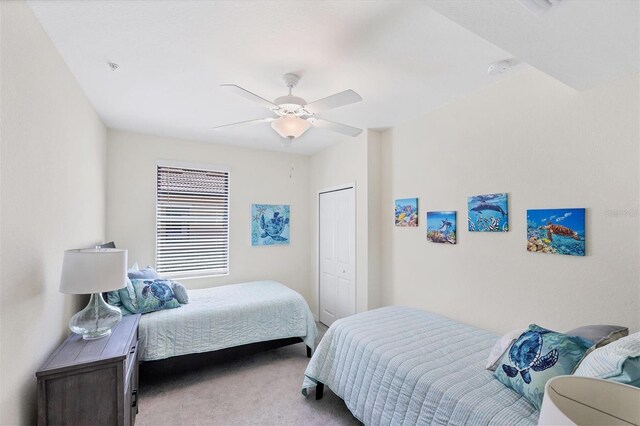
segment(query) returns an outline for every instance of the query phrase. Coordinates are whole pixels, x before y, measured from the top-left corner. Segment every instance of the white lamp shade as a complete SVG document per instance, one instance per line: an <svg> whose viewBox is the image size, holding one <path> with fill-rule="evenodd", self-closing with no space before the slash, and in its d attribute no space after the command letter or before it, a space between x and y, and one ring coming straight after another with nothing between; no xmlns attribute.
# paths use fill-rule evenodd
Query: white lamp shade
<svg viewBox="0 0 640 426"><path fill-rule="evenodd" d="M311 125L308 121L293 115L285 115L275 120L271 123L271 127L283 137L290 139L296 138L302 135L305 131L309 129Z"/></svg>
<svg viewBox="0 0 640 426"><path fill-rule="evenodd" d="M64 256L60 288L60 292L71 294L92 294L119 289L126 287L127 269L127 250L117 249L76 249L65 251Z"/></svg>

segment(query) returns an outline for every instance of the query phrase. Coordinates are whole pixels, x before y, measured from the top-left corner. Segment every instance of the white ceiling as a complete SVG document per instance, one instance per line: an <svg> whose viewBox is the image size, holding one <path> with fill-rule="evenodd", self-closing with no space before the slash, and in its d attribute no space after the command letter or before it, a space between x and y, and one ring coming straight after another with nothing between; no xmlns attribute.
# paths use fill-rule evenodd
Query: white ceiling
<svg viewBox="0 0 640 426"><path fill-rule="evenodd" d="M450 19L487 40L505 49L518 58L577 90L589 89L599 84L633 73L640 72L640 0L562 0L545 15L538 17L516 1L494 0L459 0L453 1L425 0L426 4Z"/></svg>
<svg viewBox="0 0 640 426"><path fill-rule="evenodd" d="M221 89L218 85L232 82L270 100L287 93L280 76L291 71L303 76L294 93L310 102L349 88L363 96L365 101L319 114L323 118L363 128L387 128L443 105L502 78L487 76L487 64L517 54L520 58L568 84L580 89L638 67L637 46L627 39L638 33L628 23L628 4L638 0L614 1L616 12L607 12L608 0L582 0L597 5L590 13L585 5L568 0L561 4L565 18L559 23L534 15L515 0L455 1L34 1L28 2L104 122L109 127L165 136L282 151L281 139L267 124L211 130L213 126L270 116L268 111ZM331 144L345 140L349 137L312 128L287 150L309 155ZM614 58L612 66L600 66L592 72L575 69L591 47L596 54L587 63L599 65L603 58ZM573 22L570 14L573 9L580 11L577 18L590 17L589 24L575 22L566 29L531 35L531 31ZM617 39L608 36L618 24L617 19L624 20L623 34ZM574 27L585 40L564 41ZM517 19L497 29L486 30L488 21L499 27L503 18ZM112 60L121 66L115 73L106 64ZM562 42L550 43L550 37L563 36ZM607 32L606 43L597 37L599 32ZM618 41L612 51L610 40ZM635 49L636 56L626 54Z"/></svg>

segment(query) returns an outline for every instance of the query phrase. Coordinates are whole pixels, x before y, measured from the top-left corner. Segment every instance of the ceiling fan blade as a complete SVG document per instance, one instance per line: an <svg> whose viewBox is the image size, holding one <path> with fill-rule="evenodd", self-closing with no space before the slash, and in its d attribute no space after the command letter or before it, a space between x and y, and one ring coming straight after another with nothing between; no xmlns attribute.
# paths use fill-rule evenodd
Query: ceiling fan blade
<svg viewBox="0 0 640 426"><path fill-rule="evenodd" d="M344 134L350 136L355 137L361 134L362 130L358 128L317 118L313 118L308 120L313 126L325 129Z"/></svg>
<svg viewBox="0 0 640 426"><path fill-rule="evenodd" d="M219 87L222 87L240 96L257 103L266 108L273 110L277 110L279 107L270 101L259 96L239 86L232 84L223 84Z"/></svg>
<svg viewBox="0 0 640 426"><path fill-rule="evenodd" d="M305 106L305 109L312 114L347 105L353 103L362 101L362 97L354 91L349 89L344 91L313 102Z"/></svg>
<svg viewBox="0 0 640 426"><path fill-rule="evenodd" d="M215 130L226 127L238 125L247 124L267 123L272 121L276 119L277 118L273 118L269 117L270 118L265 118L250 120L239 122L224 125L213 127L211 128Z"/></svg>

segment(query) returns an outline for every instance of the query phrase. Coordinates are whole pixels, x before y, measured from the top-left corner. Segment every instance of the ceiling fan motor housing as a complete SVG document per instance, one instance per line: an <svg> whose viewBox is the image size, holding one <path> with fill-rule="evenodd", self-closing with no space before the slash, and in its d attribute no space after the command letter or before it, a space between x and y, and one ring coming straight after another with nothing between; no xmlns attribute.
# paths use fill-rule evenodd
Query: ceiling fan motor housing
<svg viewBox="0 0 640 426"><path fill-rule="evenodd" d="M296 96L288 95L277 98L273 103L279 106L279 110L274 111L278 114L282 116L288 114L297 116L310 115L304 108L307 103L305 100Z"/></svg>

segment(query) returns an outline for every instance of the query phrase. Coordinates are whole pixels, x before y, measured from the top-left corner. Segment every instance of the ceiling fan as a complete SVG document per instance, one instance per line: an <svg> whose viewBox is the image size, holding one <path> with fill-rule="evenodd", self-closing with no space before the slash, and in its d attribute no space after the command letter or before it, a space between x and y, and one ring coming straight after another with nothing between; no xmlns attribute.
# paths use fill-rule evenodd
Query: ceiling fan
<svg viewBox="0 0 640 426"><path fill-rule="evenodd" d="M322 128L354 137L361 133L362 129L322 119L316 116L317 113L331 109L362 101L362 97L353 90L347 90L310 103L299 97L292 95L292 89L296 86L300 79L299 75L288 73L282 77L289 90L289 94L278 98L272 102L234 84L221 84L223 88L252 101L272 111L276 116L245 121L214 127L214 129L243 124L270 123L272 128L280 135L286 139L285 144L289 143L295 138L299 137L312 126Z"/></svg>

